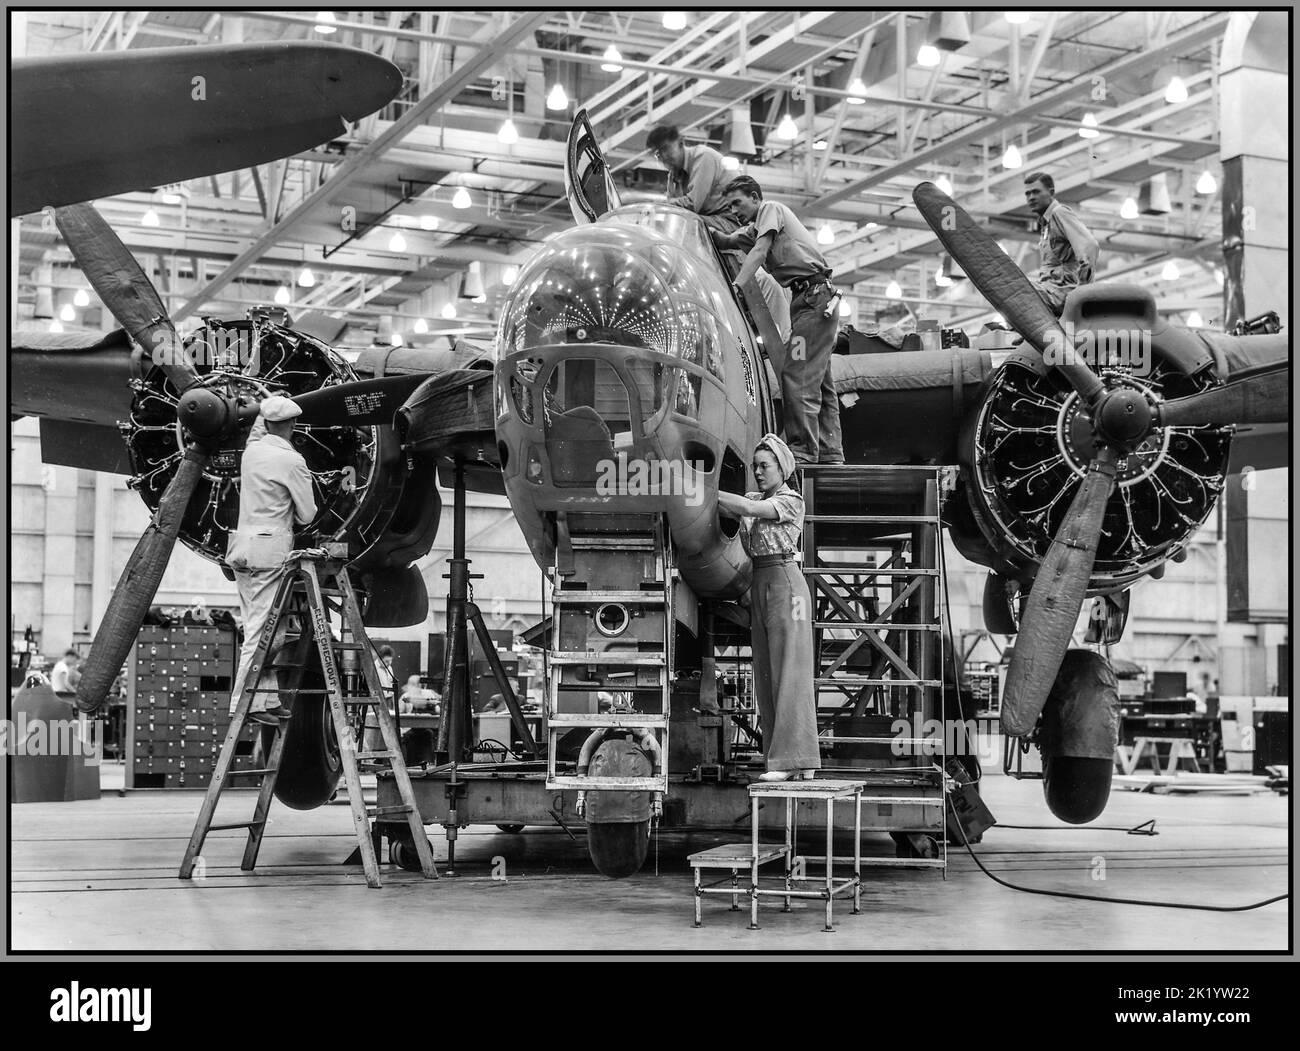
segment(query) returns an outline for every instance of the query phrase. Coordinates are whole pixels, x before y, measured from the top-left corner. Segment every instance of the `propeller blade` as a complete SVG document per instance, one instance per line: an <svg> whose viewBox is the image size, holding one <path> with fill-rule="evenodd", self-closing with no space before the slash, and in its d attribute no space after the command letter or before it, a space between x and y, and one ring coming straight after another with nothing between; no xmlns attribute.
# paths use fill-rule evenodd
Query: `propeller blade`
<svg viewBox="0 0 1300 1051"><path fill-rule="evenodd" d="M981 226L963 209L931 182L922 182L913 190L913 199L922 216L949 253L988 301L1074 388L1087 405L1092 406L1103 391L1103 384L1082 361L1064 359L1063 351L1075 348L1060 323L1036 292L1026 276L1001 248L991 234Z"/></svg>
<svg viewBox="0 0 1300 1051"><path fill-rule="evenodd" d="M1282 361L1238 373L1226 383L1197 394L1165 402L1158 408L1158 423L1163 426L1186 427L1286 423L1289 415L1289 389L1288 362Z"/></svg>
<svg viewBox="0 0 1300 1051"><path fill-rule="evenodd" d="M77 690L77 704L84 711L93 712L101 706L133 645L165 571L187 507L208 459L207 451L191 445L186 451L174 477L163 494L157 512L135 548L111 597L98 629Z"/></svg>
<svg viewBox="0 0 1300 1051"><path fill-rule="evenodd" d="M132 339L158 362L178 392L182 392L198 380L198 374L182 350L179 337L156 290L133 256L98 212L87 203L54 209L56 224L79 266L101 299Z"/></svg>
<svg viewBox="0 0 1300 1051"><path fill-rule="evenodd" d="M1085 597L1096 555L1102 521L1114 482L1118 452L1109 446L1101 446L1098 450L1033 582L1008 671L1002 705L1001 724L1006 734L1020 737L1032 731L1058 673Z"/></svg>
<svg viewBox="0 0 1300 1051"><path fill-rule="evenodd" d="M328 386L294 398L303 411L297 421L300 425L337 426L391 426L395 414L415 391L430 377L429 373L395 375Z"/></svg>

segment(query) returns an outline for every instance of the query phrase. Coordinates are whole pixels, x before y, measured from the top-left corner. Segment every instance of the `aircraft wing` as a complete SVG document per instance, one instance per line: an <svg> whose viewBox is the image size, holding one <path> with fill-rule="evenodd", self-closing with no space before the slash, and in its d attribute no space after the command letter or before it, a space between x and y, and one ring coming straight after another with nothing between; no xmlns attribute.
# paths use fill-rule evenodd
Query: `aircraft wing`
<svg viewBox="0 0 1300 1051"><path fill-rule="evenodd" d="M10 216L15 216L101 197L249 167L317 146L343 133L347 122L375 111L394 97L402 84L401 72L389 61L360 49L312 42L277 42L264 44L181 47L15 60L11 65L11 141Z"/></svg>

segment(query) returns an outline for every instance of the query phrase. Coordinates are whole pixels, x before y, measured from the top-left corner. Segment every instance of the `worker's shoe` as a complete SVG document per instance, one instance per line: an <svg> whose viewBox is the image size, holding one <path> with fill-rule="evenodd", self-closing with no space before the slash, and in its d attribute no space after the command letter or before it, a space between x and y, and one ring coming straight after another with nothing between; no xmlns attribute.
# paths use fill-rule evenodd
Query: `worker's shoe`
<svg viewBox="0 0 1300 1051"><path fill-rule="evenodd" d="M813 769L809 769L801 771L801 778L808 781L815 780L817 771Z"/></svg>
<svg viewBox="0 0 1300 1051"><path fill-rule="evenodd" d="M278 726L281 722L283 717L288 715L287 709L280 708L269 711L261 711L249 712L248 720L264 725Z"/></svg>
<svg viewBox="0 0 1300 1051"><path fill-rule="evenodd" d="M794 771L778 770L774 770L765 772L759 776L759 780L765 782L779 782L789 780L796 776L798 772Z"/></svg>

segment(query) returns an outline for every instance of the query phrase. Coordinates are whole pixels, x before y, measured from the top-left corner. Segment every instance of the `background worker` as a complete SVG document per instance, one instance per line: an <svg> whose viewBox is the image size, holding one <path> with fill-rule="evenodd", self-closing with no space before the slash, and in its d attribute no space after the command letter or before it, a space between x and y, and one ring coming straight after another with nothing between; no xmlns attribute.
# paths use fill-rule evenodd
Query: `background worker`
<svg viewBox="0 0 1300 1051"><path fill-rule="evenodd" d="M294 548L294 523L305 525L317 514L310 472L303 457L290 442L301 407L288 398L275 394L263 400L242 456L238 528L231 533L226 560L235 575L243 620L244 638L230 701L232 715L236 708L260 637L270 616L279 583L285 572L284 562ZM270 725L289 714L275 695L257 694L250 704L250 718Z"/></svg>
<svg viewBox="0 0 1300 1051"><path fill-rule="evenodd" d="M786 436L798 465L844 463L838 401L831 376L831 363L838 326L837 310L827 311L835 295L829 283L831 272L813 237L786 205L763 200L761 187L749 176L738 177L727 186L726 197L730 208L745 226L733 234L712 232L717 244L731 248L748 235L754 242L735 280L741 286L764 264L777 282L791 291L791 329L784 363L780 373Z"/></svg>
<svg viewBox="0 0 1300 1051"><path fill-rule="evenodd" d="M767 769L760 780L812 779L820 765L813 672L812 605L808 585L794 557L802 545L804 501L787 483L795 468L794 454L778 436L766 434L754 451L752 467L760 491L741 496L721 490L717 496L720 512L740 519L742 544L754 563L754 574L750 592L754 686Z"/></svg>
<svg viewBox="0 0 1300 1051"><path fill-rule="evenodd" d="M1091 283L1099 252L1099 244L1075 212L1056 200L1053 177L1045 172L1036 171L1024 176L1026 202L1038 218L1039 240L1039 268L1036 277L1029 279L1039 295L1057 317L1061 316L1068 293L1079 285Z"/></svg>
<svg viewBox="0 0 1300 1051"><path fill-rule="evenodd" d="M51 688L55 694L66 699L75 699L76 689L81 677L79 667L80 659L76 649L68 648L60 660L56 662L51 670L49 680Z"/></svg>
<svg viewBox="0 0 1300 1051"><path fill-rule="evenodd" d="M669 173L668 203L699 214L709 229L725 233L735 232L741 224L726 203L725 191L730 179L721 154L708 145L688 147L674 125L658 125L647 135L647 147ZM788 340L790 331L790 307L786 294L767 272L760 268L755 275L761 293L782 340ZM742 240L736 247L748 249L752 242ZM740 265L738 257L732 267Z"/></svg>

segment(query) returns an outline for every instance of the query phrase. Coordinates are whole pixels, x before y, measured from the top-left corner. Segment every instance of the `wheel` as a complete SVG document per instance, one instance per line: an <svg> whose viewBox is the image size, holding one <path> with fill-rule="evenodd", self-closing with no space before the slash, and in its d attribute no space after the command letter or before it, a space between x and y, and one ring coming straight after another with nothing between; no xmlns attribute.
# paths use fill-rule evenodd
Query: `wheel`
<svg viewBox="0 0 1300 1051"><path fill-rule="evenodd" d="M294 713L287 726L275 791L276 798L292 809L309 810L328 803L335 791L342 773L342 762L328 699L321 695L300 694L294 706ZM313 644L306 655L301 689L324 689L324 681L318 652ZM286 686L287 671L281 669L276 672Z"/></svg>
<svg viewBox="0 0 1300 1051"><path fill-rule="evenodd" d="M513 834L521 833L525 829L525 824L509 823L498 823L496 827L504 833Z"/></svg>
<svg viewBox="0 0 1300 1051"><path fill-rule="evenodd" d="M400 839L390 843L389 853L390 861L406 871L421 871L420 861L412 840L406 839Z"/></svg>
<svg viewBox="0 0 1300 1051"><path fill-rule="evenodd" d="M890 837L894 839L896 857L906 859L931 859L941 856L940 842L935 836L925 833L890 832Z"/></svg>
<svg viewBox="0 0 1300 1051"><path fill-rule="evenodd" d="M597 870L606 877L615 879L624 878L638 872L644 861L649 847L649 820L637 822L601 823L588 825L588 842L589 854Z"/></svg>

